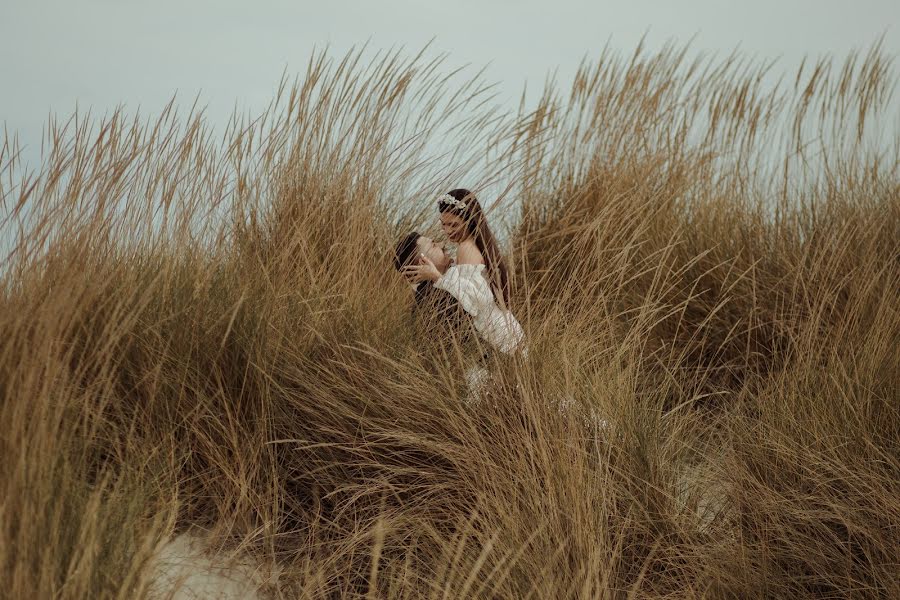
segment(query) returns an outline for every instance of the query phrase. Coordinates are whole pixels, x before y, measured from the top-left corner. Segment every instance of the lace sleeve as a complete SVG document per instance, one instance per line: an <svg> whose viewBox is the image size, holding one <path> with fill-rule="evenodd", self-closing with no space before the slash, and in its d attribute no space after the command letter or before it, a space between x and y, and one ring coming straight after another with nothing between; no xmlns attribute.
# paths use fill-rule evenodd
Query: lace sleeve
<svg viewBox="0 0 900 600"><path fill-rule="evenodd" d="M478 269L467 267L480 267L480 265L458 265L449 268L443 276L433 285L437 288L446 291L456 299L467 313L476 319L483 313L488 303L493 303L493 297L485 297L484 286L475 277L482 277ZM491 293L488 287L487 292Z"/></svg>

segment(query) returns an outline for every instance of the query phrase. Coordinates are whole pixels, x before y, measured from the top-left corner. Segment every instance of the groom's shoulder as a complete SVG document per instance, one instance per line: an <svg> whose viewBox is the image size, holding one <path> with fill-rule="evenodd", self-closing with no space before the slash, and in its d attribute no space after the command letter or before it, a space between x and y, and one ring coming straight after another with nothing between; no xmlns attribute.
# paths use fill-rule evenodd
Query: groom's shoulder
<svg viewBox="0 0 900 600"><path fill-rule="evenodd" d="M435 314L440 317L447 318L457 317L461 316L464 312L458 302L452 295L428 282L420 287L416 292L416 310Z"/></svg>
<svg viewBox="0 0 900 600"><path fill-rule="evenodd" d="M449 300L455 301L452 295L441 289L437 288L430 282L425 282L416 289L416 303L417 307L421 307L438 302L443 302Z"/></svg>
<svg viewBox="0 0 900 600"><path fill-rule="evenodd" d="M452 295L445 291L428 284L416 290L416 301L413 310L414 321L425 337L436 343L443 344L452 339L467 340L471 334L468 315L459 303Z"/></svg>

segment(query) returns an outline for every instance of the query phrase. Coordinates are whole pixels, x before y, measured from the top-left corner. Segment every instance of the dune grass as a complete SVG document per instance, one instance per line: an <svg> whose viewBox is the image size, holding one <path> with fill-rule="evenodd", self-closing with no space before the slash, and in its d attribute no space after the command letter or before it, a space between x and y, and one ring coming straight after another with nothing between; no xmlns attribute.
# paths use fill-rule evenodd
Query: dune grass
<svg viewBox="0 0 900 600"><path fill-rule="evenodd" d="M156 120L77 117L49 126L40 170L22 174L11 139L0 148L1 238L9 240L0 301L0 563L4 598L138 598L150 595L153 557L171 536L190 529L206 531L211 544L277 565L279 577L264 591L276 598L899 597L900 584L900 133L890 119L896 71L876 47L866 55L818 61L772 85L778 67L734 57L702 57L683 47L621 56L610 50L583 66L566 95L550 87L537 104L510 116L493 108L492 87L452 75L444 60L356 52L337 62L319 54L297 81L284 83L268 111L215 137L196 111L181 117L174 103ZM498 361L482 402L466 404L459 347L421 338L409 322L410 293L390 264L395 241L405 231L435 221L432 197L460 184L478 190L505 242L514 287L513 308L529 335L529 357Z"/></svg>

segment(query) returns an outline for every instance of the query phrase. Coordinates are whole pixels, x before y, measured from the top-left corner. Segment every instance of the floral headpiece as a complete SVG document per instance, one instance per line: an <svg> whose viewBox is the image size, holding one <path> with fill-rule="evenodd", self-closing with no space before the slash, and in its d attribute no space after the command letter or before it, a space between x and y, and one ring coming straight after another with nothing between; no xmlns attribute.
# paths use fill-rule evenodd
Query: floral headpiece
<svg viewBox="0 0 900 600"><path fill-rule="evenodd" d="M465 202L456 198L449 194L446 194L440 198L439 202L453 207L462 210L466 210L467 206Z"/></svg>

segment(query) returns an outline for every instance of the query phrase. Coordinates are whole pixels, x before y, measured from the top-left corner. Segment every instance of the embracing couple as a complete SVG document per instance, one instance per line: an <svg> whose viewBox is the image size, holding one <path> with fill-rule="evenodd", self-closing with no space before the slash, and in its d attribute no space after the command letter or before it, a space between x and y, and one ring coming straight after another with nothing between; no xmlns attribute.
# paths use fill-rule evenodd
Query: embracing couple
<svg viewBox="0 0 900 600"><path fill-rule="evenodd" d="M477 198L468 189L454 189L440 198L437 206L442 230L448 241L456 245L456 261L451 260L445 245L417 232L408 233L397 245L394 265L407 279L414 289L417 311L428 311L430 315L464 328L471 325L486 352L479 354L483 360L492 352L504 354L526 353L524 334L521 325L509 309L509 285L507 269ZM471 365L465 374L470 387L478 387L489 376L482 365Z"/></svg>

